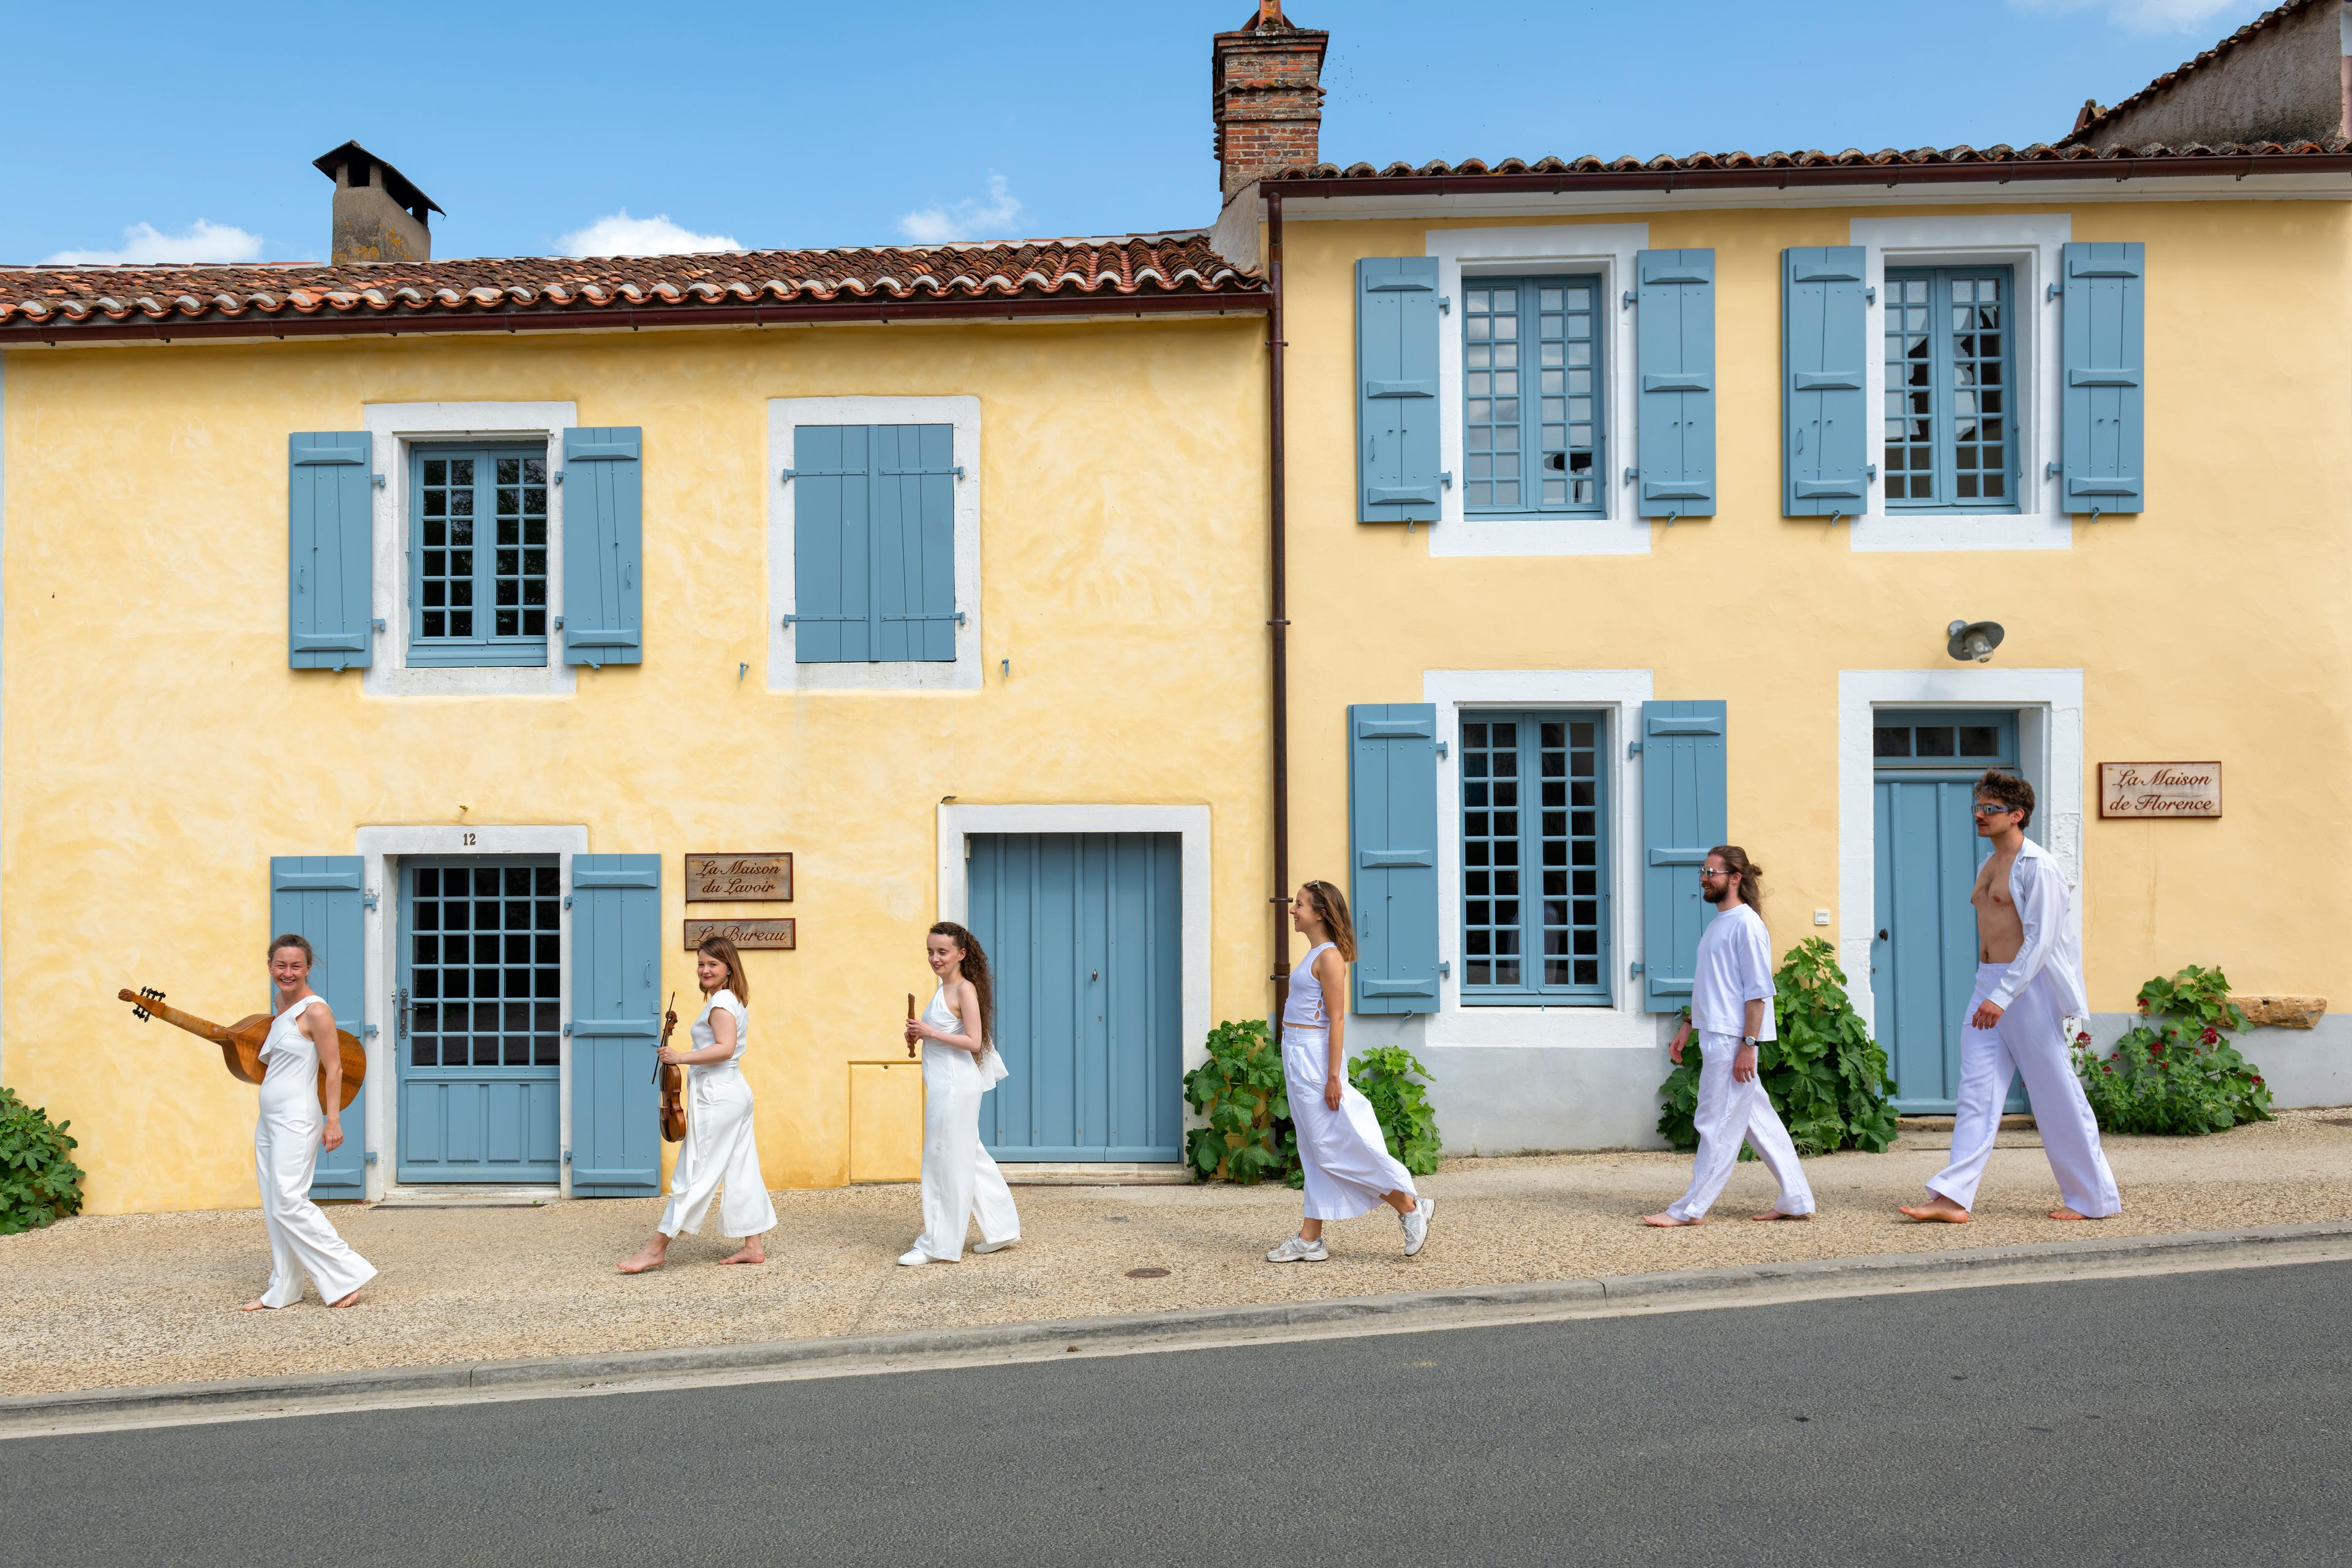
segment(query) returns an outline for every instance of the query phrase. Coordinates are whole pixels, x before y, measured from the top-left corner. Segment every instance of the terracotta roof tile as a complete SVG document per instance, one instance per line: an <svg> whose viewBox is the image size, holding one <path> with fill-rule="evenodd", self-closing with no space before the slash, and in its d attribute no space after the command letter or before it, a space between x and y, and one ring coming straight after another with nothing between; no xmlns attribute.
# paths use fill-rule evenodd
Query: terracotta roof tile
<svg viewBox="0 0 2352 1568"><path fill-rule="evenodd" d="M1441 160L1416 165L1400 162L1379 167L1365 162L1344 166L1328 163L1286 169L1266 177L1273 182L1496 176L1882 167L1893 169L1957 164L2045 165L2078 161L2270 157L2341 153L2343 148L2307 142L2096 150L2081 145L2036 143L2019 149L2002 143L1982 148L1961 145L1947 148L1773 152L1757 155L1739 151L1647 158L1549 157L1530 161L1511 158L1490 163L1475 158L1453 164Z"/></svg>
<svg viewBox="0 0 2352 1568"><path fill-rule="evenodd" d="M2268 11L2171 71L2160 75L2135 93L2081 120L2057 145L2069 148L2083 144L2085 139L2095 135L2099 127L2120 111L2141 103L2167 90L2185 78L2211 64L2256 35L2319 3L2319 0L2290 0Z"/></svg>
<svg viewBox="0 0 2352 1568"><path fill-rule="evenodd" d="M488 312L544 315L587 310L646 309L691 318L698 307L874 301L1007 300L1101 297L1107 306L1122 300L1257 293L1262 280L1217 255L1202 233L911 247L761 251L631 258L513 258L349 265L170 265L109 268L0 268L0 327L139 321L161 323L324 317L372 321Z"/></svg>

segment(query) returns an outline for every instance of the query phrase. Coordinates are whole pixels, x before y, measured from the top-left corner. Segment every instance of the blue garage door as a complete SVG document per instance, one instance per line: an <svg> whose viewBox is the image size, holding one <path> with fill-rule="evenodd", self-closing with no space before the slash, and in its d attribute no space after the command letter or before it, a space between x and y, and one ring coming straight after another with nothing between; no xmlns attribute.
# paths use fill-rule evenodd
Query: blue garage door
<svg viewBox="0 0 2352 1568"><path fill-rule="evenodd" d="M982 1102L982 1132L990 1152L1000 1160L1067 1162L1176 1162L1181 1154L1181 839L1178 835L974 835L968 839L970 926L989 954L996 978L996 1040L1012 1075Z"/></svg>
<svg viewBox="0 0 2352 1568"><path fill-rule="evenodd" d="M1874 716L1876 919L1871 971L1878 1040L1887 1051L1898 1090L1893 1105L1907 1113L1950 1114L1955 1109L1964 1013L1975 984L1979 950L1969 894L1990 844L1976 836L1971 815L1974 782L1989 766L2014 770L2017 761L2016 721L2012 712L1943 710L1881 712ZM2021 1079L2012 1091L2008 1110L2027 1110Z"/></svg>

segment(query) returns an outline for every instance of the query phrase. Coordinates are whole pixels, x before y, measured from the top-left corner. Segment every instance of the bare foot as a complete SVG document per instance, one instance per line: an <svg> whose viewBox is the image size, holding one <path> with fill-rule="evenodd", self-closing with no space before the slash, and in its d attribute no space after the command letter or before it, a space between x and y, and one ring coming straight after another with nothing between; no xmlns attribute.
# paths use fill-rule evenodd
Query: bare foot
<svg viewBox="0 0 2352 1568"><path fill-rule="evenodd" d="M1673 1228L1696 1226L1703 1222L1698 1219L1683 1220L1675 1218L1665 1213L1662 1212L1640 1216L1644 1225L1663 1228Z"/></svg>
<svg viewBox="0 0 2352 1568"><path fill-rule="evenodd" d="M344 1297L328 1305L332 1309L348 1308L357 1303L360 1298L361 1289L354 1289Z"/></svg>
<svg viewBox="0 0 2352 1568"><path fill-rule="evenodd" d="M269 1310L265 1300L259 1298L256 1299L241 1305L238 1310L247 1312Z"/></svg>
<svg viewBox="0 0 2352 1568"><path fill-rule="evenodd" d="M646 1247L617 1266L620 1272L629 1275L640 1274L661 1267L666 1259L666 1246L657 1247L649 1243Z"/></svg>
<svg viewBox="0 0 2352 1568"><path fill-rule="evenodd" d="M1757 1222L1775 1222L1779 1221L1809 1222L1814 1217L1810 1214L1791 1214L1772 1210L1750 1215L1751 1220Z"/></svg>
<svg viewBox="0 0 2352 1568"><path fill-rule="evenodd" d="M766 1260L763 1248L755 1241L748 1243L735 1253L719 1260L719 1265L762 1265Z"/></svg>
<svg viewBox="0 0 2352 1568"><path fill-rule="evenodd" d="M2053 1220L2069 1222L2092 1220L2094 1216L2086 1215L2067 1206L2063 1206L2051 1212L2049 1217Z"/></svg>
<svg viewBox="0 0 2352 1568"><path fill-rule="evenodd" d="M1917 1205L1897 1205L1900 1212L1918 1222L1961 1224L1970 1223L1970 1211L1963 1208L1948 1197L1937 1194L1925 1203Z"/></svg>

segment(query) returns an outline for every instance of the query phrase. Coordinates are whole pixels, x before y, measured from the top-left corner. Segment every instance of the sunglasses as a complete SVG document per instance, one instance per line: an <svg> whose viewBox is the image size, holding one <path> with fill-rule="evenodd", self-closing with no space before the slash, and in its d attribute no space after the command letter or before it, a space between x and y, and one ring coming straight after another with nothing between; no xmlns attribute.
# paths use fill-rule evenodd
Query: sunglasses
<svg viewBox="0 0 2352 1568"><path fill-rule="evenodd" d="M1973 815L1979 817L1987 817L2008 814L2022 809L2018 807L2006 806L1994 804L1979 802L1972 806Z"/></svg>

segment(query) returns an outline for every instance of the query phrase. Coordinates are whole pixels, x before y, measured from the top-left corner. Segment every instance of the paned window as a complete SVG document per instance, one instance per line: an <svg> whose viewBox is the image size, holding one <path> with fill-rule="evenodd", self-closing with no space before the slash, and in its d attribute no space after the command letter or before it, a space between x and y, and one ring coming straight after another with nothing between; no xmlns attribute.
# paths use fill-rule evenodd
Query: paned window
<svg viewBox="0 0 2352 1568"><path fill-rule="evenodd" d="M1601 764L1607 723L1601 713L1567 711L1483 712L1465 714L1461 726L1462 1000L1474 1005L1550 1000L1605 1005L1609 1000L1606 803Z"/></svg>
<svg viewBox="0 0 2352 1568"><path fill-rule="evenodd" d="M408 1033L412 1067L556 1067L561 1045L560 873L557 865L446 866L426 864L413 868Z"/></svg>
<svg viewBox="0 0 2352 1568"><path fill-rule="evenodd" d="M411 666L542 665L546 662L548 633L548 472L544 447L460 448L422 445L411 448Z"/></svg>
<svg viewBox="0 0 2352 1568"><path fill-rule="evenodd" d="M1953 710L1910 713L1882 710L1874 717L1874 756L1877 766L1916 766L1925 769L1979 770L1990 766L2014 765L2017 759L2016 720L2011 710L1973 711Z"/></svg>
<svg viewBox="0 0 2352 1568"><path fill-rule="evenodd" d="M1887 268L1885 320L1885 399L1884 458L1886 506L1891 510L2017 510L2019 462L2014 392L2011 268Z"/></svg>
<svg viewBox="0 0 2352 1568"><path fill-rule="evenodd" d="M1525 279L1465 279L1465 505L1466 511L1600 515L1606 510L1600 477L1604 468L1597 277L1549 276Z"/></svg>

